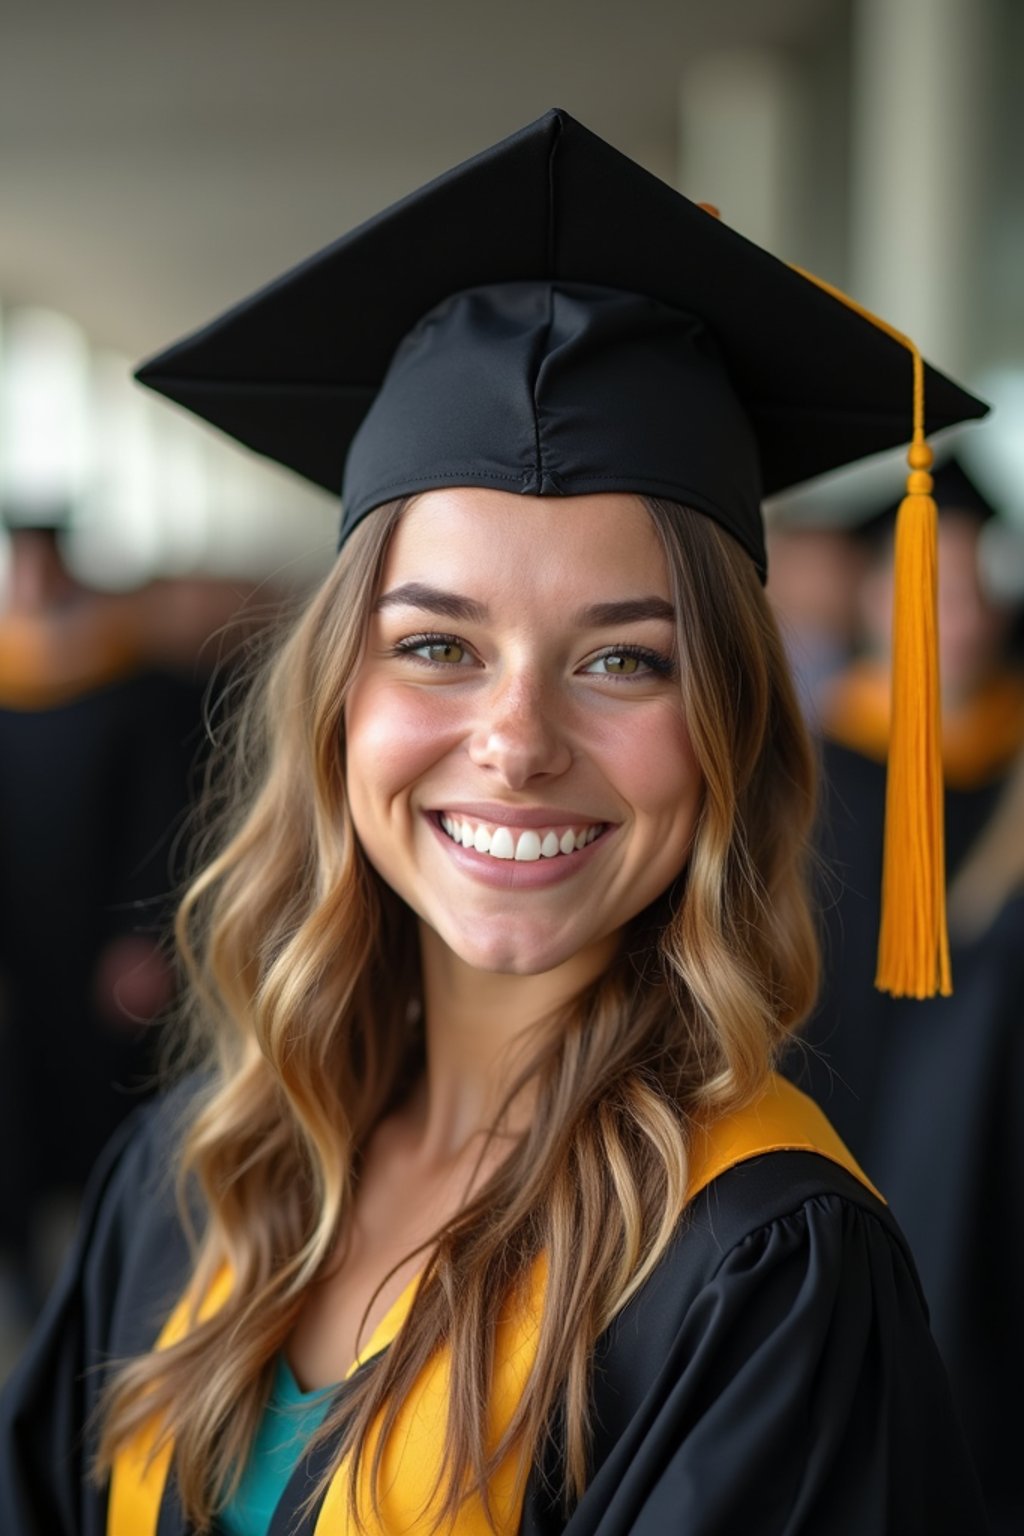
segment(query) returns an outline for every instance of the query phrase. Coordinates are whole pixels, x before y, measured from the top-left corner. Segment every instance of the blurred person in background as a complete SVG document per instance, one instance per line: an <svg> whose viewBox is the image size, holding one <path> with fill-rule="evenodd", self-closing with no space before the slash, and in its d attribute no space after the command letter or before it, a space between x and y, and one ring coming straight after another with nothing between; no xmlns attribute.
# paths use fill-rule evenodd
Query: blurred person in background
<svg viewBox="0 0 1024 1536"><path fill-rule="evenodd" d="M937 470L939 621L946 848L951 879L950 927L954 996L920 1001L888 998L871 985L877 940L889 718L888 655L892 593L892 509L866 521L862 534L870 553L861 599L865 653L827 691L822 709L824 782L820 846L824 863L824 983L821 1001L789 1066L796 1080L816 1096L887 1196L906 1231L919 1265L938 1343L945 1359L998 1532L1024 1530L1024 1486L1016 1451L1020 1383L1024 1376L1024 1220L1024 904L1018 890L1024 847L1020 753L1024 740L1024 679L1013 639L1019 608L991 594L978 553L995 511L955 459Z"/></svg>
<svg viewBox="0 0 1024 1536"><path fill-rule="evenodd" d="M864 545L845 528L777 519L768 525L768 597L779 620L788 655L809 724L818 730L822 705L837 675L849 665L857 641L859 616L858 601L865 565Z"/></svg>
<svg viewBox="0 0 1024 1536"><path fill-rule="evenodd" d="M227 583L159 582L130 593L100 593L82 585L69 570L62 552L64 518L20 520L16 508L7 507L8 575L0 615L0 1270L7 1328L16 1331L30 1323L52 1278L88 1169L114 1128L150 1088L156 1062L153 1025L172 1000L176 986L165 939L176 872L172 858L198 768L203 693L220 646L206 644L236 611L245 594Z"/></svg>
<svg viewBox="0 0 1024 1536"><path fill-rule="evenodd" d="M997 512L955 458L936 468L934 493L939 512L938 598L943 764L947 786L970 793L1000 781L1024 737L1024 675L1011 642L1018 613L1013 603L995 598L982 568L981 539ZM859 655L822 690L821 721L825 738L859 757L884 762L889 738L889 700L888 677L893 590L892 555L896 507L890 507L862 521L855 535L865 554L853 567L861 573L853 595Z"/></svg>

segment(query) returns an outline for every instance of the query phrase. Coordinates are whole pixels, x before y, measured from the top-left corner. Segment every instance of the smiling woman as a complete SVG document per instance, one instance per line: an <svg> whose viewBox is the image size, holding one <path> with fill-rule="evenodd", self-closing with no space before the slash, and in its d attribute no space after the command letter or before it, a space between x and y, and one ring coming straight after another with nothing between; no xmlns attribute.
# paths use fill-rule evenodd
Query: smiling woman
<svg viewBox="0 0 1024 1536"><path fill-rule="evenodd" d="M0 1506L4 1531L144 1536L437 1532L580 1536L966 1532L985 1528L909 1254L883 1202L820 1113L773 1072L780 1051L813 1002L818 970L804 859L815 797L812 756L764 593L760 488L863 452L902 431L902 346L651 179L556 112L371 223L146 368L143 376L313 478L344 480L343 549L246 706L216 851L185 895L177 924L201 1069L168 1092L100 1168L79 1244L40 1336L3 1400ZM814 406L803 407L770 318L780 306L813 332ZM976 403L930 372L942 414L970 415ZM854 357L877 404L870 433L849 381ZM400 306L386 267L419 253ZM752 282L760 307L735 324Z"/></svg>
<svg viewBox="0 0 1024 1536"><path fill-rule="evenodd" d="M347 788L356 834L374 868L441 940L455 963L489 971L550 975L552 987L572 993L606 967L618 931L667 888L683 868L698 809L701 779L689 739L678 681L677 644L664 548L640 500L613 494L563 499L552 518L552 502L482 488L426 492L407 506L391 541L364 659L346 702ZM443 633L423 627L443 623L460 628Z"/></svg>

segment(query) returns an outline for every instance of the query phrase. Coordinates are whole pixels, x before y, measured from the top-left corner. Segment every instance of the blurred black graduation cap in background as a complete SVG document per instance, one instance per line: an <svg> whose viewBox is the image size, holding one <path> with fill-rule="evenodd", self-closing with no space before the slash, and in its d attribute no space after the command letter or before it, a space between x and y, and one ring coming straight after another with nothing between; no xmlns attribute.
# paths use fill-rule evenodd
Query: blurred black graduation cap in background
<svg viewBox="0 0 1024 1536"><path fill-rule="evenodd" d="M73 507L71 502L63 498L50 497L40 500L8 494L0 497L0 528L9 534L26 532L53 535L66 532L73 519Z"/></svg>
<svg viewBox="0 0 1024 1536"><path fill-rule="evenodd" d="M940 516L949 513L961 514L982 525L999 516L998 510L971 477L960 458L953 452L948 457L940 459L932 470L933 488L932 495ZM899 507L899 500L893 500L880 507L873 507L861 512L850 524L850 532L871 550L886 540L893 534Z"/></svg>

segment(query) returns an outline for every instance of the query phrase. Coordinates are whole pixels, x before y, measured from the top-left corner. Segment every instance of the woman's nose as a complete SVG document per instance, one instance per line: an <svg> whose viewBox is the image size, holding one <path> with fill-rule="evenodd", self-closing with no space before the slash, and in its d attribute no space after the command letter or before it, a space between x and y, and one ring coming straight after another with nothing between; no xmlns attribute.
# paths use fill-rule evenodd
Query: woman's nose
<svg viewBox="0 0 1024 1536"><path fill-rule="evenodd" d="M475 764L492 772L510 789L523 789L533 778L556 776L566 771L572 760L572 753L559 716L557 702L541 683L521 676L504 680L487 697L470 738L468 755Z"/></svg>

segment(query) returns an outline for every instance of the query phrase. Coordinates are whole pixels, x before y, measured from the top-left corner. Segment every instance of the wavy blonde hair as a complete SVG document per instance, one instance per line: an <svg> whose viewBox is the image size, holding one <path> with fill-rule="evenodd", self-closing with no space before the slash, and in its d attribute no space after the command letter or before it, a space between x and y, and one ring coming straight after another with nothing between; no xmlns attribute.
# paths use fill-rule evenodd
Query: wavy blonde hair
<svg viewBox="0 0 1024 1536"><path fill-rule="evenodd" d="M705 787L686 872L626 930L617 962L576 999L526 1063L506 1102L529 1080L537 1092L532 1124L487 1183L437 1236L410 1315L390 1348L360 1375L319 1433L342 1434L332 1473L350 1450L354 1500L360 1459L371 1456L374 1488L383 1447L402 1400L442 1340L451 1352L451 1386L437 1526L450 1521L468 1490L481 1491L513 1448L524 1479L554 1421L562 1424L566 1497L577 1498L587 1483L590 1361L595 1341L655 1267L672 1237L685 1201L691 1121L744 1103L761 1089L783 1042L811 1007L817 987L817 950L806 890L805 853L814 804L814 764L776 627L749 557L706 517L656 499L644 501L663 542L678 620L681 691ZM235 1274L228 1303L173 1347L123 1366L107 1390L99 1467L156 1412L174 1442L177 1483L186 1517L203 1530L236 1484L266 1403L275 1362L351 1211L361 1148L417 1070L419 973L414 919L363 857L347 807L343 772L344 706L402 502L380 509L356 531L245 709L235 740L229 824L181 907L176 934L192 985L194 1030L209 1071L182 1144L179 1188L198 1190L207 1217L195 1256L194 1295L200 1296L225 1261ZM548 1286L535 1368L501 1443L486 1443L489 1349L500 1310L543 1252Z"/></svg>

